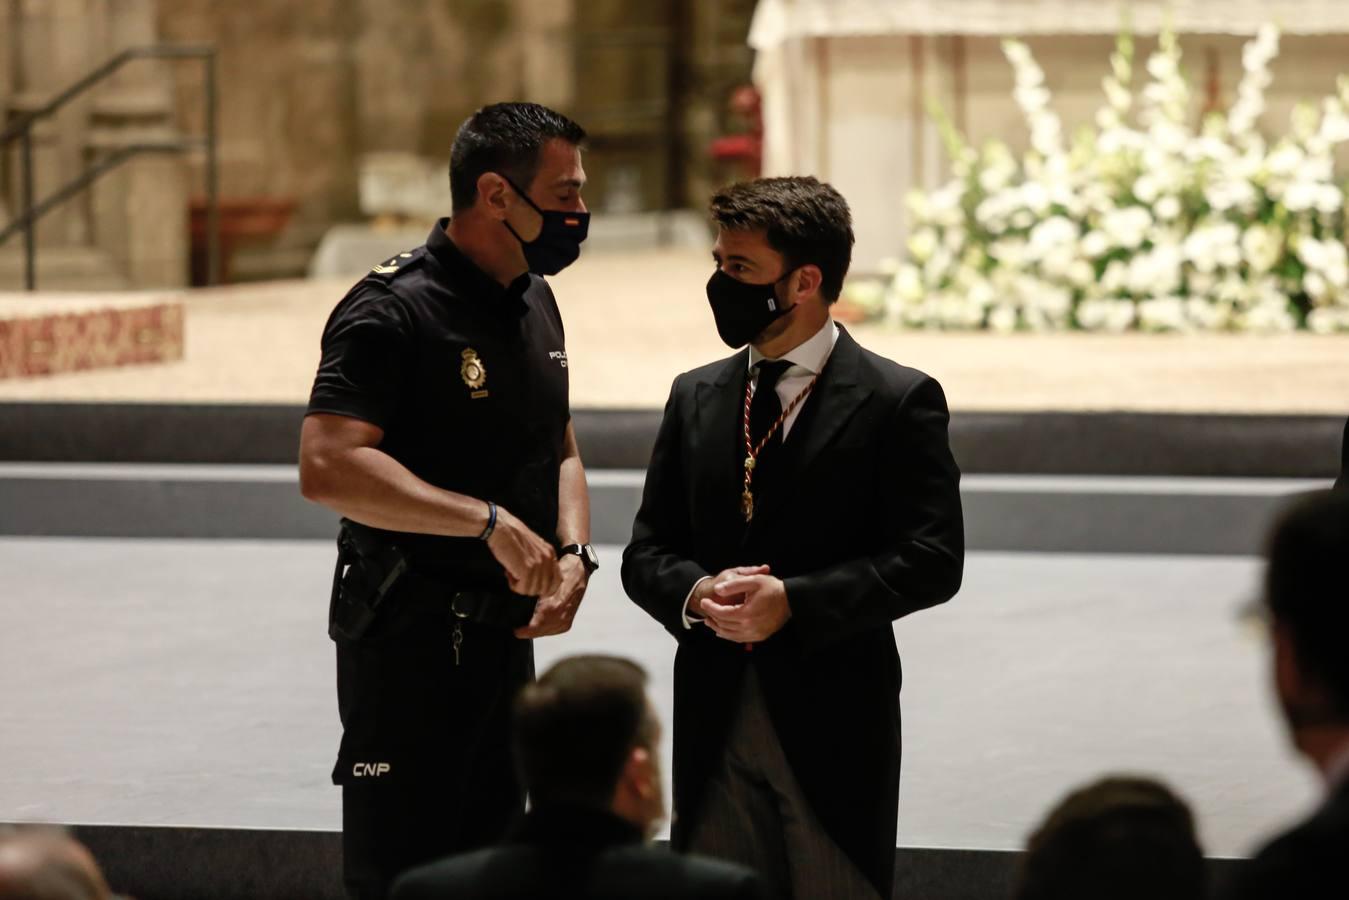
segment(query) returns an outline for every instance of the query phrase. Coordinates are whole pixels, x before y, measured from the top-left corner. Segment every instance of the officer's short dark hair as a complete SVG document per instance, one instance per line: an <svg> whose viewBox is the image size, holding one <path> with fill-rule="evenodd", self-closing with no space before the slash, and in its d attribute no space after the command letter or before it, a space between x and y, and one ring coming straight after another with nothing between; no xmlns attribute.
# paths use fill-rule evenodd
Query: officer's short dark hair
<svg viewBox="0 0 1349 900"><path fill-rule="evenodd" d="M573 145L581 145L587 133L574 121L542 105L523 102L493 104L481 108L462 124L452 145L449 171L453 210L457 212L471 207L477 199L477 181L483 173L494 172L507 176L523 190L528 190L537 172L540 151L549 140L559 138Z"/></svg>
<svg viewBox="0 0 1349 900"><path fill-rule="evenodd" d="M658 727L645 694L647 675L640 666L623 658L588 654L562 659L520 693L514 708L513 748L520 777L535 804L566 803L608 808L629 753L639 745L653 751Z"/></svg>
<svg viewBox="0 0 1349 900"><path fill-rule="evenodd" d="M1164 785L1149 778L1109 777L1068 794L1031 836L1019 869L1014 900L1138 900L1202 900L1205 890L1204 864L1191 813L1185 803Z"/></svg>
<svg viewBox="0 0 1349 900"><path fill-rule="evenodd" d="M1293 504L1278 520L1268 542L1264 597L1273 619L1287 630L1299 667L1325 690L1336 707L1332 712L1349 722L1349 492L1327 490L1310 493Z"/></svg>
<svg viewBox="0 0 1349 900"><path fill-rule="evenodd" d="M714 222L724 230L765 232L768 245L783 256L790 270L810 263L817 266L822 273L821 292L830 304L838 299L850 262L854 237L849 206L835 188L812 177L774 177L737 183L717 191L711 199L710 210Z"/></svg>

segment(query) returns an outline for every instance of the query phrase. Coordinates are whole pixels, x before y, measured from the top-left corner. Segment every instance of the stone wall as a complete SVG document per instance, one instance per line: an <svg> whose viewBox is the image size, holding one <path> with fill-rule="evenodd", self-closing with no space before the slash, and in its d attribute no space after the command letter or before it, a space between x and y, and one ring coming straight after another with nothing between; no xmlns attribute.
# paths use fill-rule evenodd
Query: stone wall
<svg viewBox="0 0 1349 900"><path fill-rule="evenodd" d="M38 224L39 287L169 287L183 284L187 274L186 203L183 158L158 154L136 156L45 216ZM0 0L0 121L8 123L47 104L56 95L123 49L156 43L155 0ZM163 142L175 139L168 64L137 59L33 127L34 201L40 203L83 173L86 168L129 144ZM15 142L0 157L0 221L21 206L22 188L19 145ZM21 284L22 239L17 236L0 248L0 287Z"/></svg>
<svg viewBox="0 0 1349 900"><path fill-rule="evenodd" d="M525 98L575 116L595 137L587 159L595 208L630 211L701 205L709 189L724 178L707 157L707 143L726 127L725 101L732 87L748 80L750 57L745 41L753 0L298 0L0 0L0 26L19 16L21 40L0 40L0 103L12 114L71 82L123 45L155 42L212 44L217 56L220 192L226 204L288 205L290 216L280 233L239 239L231 268L235 280L301 275L323 231L336 223L362 220L358 189L362 159L371 154L413 154L444 170L455 131L469 113L487 103ZM139 161L43 224L43 245L89 245L110 258L133 286L161 286L183 280L188 198L204 195L204 156ZM108 148L141 124L186 135L204 134L205 86L199 65L138 63L105 90L73 106L42 136L39 195L79 171L92 143ZM10 165L0 204L17 196Z"/></svg>
<svg viewBox="0 0 1349 900"><path fill-rule="evenodd" d="M210 0L179 0L160 4L159 27L164 40L214 42L219 49L222 197L292 199L296 206L289 226L275 241L241 245L234 265L239 278L301 274L322 232L333 223L361 219L356 197L360 159L366 153L403 152L448 161L449 147L459 123L477 107L494 101L529 98L568 110L572 97L569 46L571 0L252 0L248 3L221 3ZM185 128L197 129L202 85L186 72L178 80L178 108Z"/></svg>

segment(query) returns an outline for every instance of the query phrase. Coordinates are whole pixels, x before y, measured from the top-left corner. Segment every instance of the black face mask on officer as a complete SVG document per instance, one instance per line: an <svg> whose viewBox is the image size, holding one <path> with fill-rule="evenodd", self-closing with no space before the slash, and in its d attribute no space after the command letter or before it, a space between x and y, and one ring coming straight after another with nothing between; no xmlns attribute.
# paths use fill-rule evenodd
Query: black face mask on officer
<svg viewBox="0 0 1349 900"><path fill-rule="evenodd" d="M586 238L588 233L589 213L542 209L508 177L502 175L507 182L522 199L542 217L542 226L538 235L531 241L524 240L507 221L503 220L503 224L520 243L530 272L545 276L555 275L576 260L580 253L580 245Z"/></svg>
<svg viewBox="0 0 1349 900"><path fill-rule="evenodd" d="M720 337L731 349L737 349L749 343L774 321L792 311L796 306L783 308L776 291L777 285L790 276L792 269L775 281L763 285L739 281L718 268L707 282L706 291Z"/></svg>

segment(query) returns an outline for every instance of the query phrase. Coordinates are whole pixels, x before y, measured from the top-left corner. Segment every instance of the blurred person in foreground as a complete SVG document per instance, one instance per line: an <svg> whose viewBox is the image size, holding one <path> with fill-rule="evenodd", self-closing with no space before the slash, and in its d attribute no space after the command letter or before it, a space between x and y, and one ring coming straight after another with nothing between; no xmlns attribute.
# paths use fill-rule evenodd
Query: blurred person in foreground
<svg viewBox="0 0 1349 900"><path fill-rule="evenodd" d="M1188 805L1161 783L1147 778L1111 777L1073 791L1054 808L1031 836L1020 866L1013 900L1202 900L1205 895L1205 865Z"/></svg>
<svg viewBox="0 0 1349 900"><path fill-rule="evenodd" d="M673 844L748 865L766 875L779 893L800 897L890 897L894 873L901 751L900 670L893 621L949 600L960 587L965 552L958 471L949 447L947 398L936 379L864 349L830 315L849 267L854 236L847 202L833 187L808 177L758 179L724 188L711 199L711 215L718 230L706 295L718 333L735 354L676 377L658 432L621 576L628 596L676 638Z"/></svg>
<svg viewBox="0 0 1349 900"><path fill-rule="evenodd" d="M533 674L532 639L568 631L598 561L590 544L588 491L569 410L568 362L561 314L546 277L576 261L588 229L579 124L535 103L502 103L482 108L461 125L449 154L453 216L436 222L425 243L379 264L338 303L323 330L321 358L301 434L300 481L304 496L342 515L329 613L329 634L337 644L337 692L343 735L332 777L342 788L344 878L353 898L381 900L400 871L441 856L494 843L523 808L523 795L508 758L509 703Z"/></svg>
<svg viewBox="0 0 1349 900"><path fill-rule="evenodd" d="M1264 606L1271 623L1274 685L1293 746L1314 768L1324 784L1322 801L1309 817L1266 845L1239 871L1228 894L1233 900L1342 898L1349 895L1343 867L1349 850L1349 492L1326 490L1306 495L1283 515L1273 531L1267 551Z"/></svg>
<svg viewBox="0 0 1349 900"><path fill-rule="evenodd" d="M0 900L114 900L102 873L89 850L61 829L44 826L8 827L0 831Z"/></svg>
<svg viewBox="0 0 1349 900"><path fill-rule="evenodd" d="M658 755L660 726L646 693L646 674L629 660L605 656L579 656L559 661L535 683L526 687L514 706L513 754L531 800L531 810L505 844L423 866L404 875L394 887L393 900L429 900L452 897L505 898L744 898L767 897L754 873L728 863L681 856L646 845L666 815Z"/></svg>

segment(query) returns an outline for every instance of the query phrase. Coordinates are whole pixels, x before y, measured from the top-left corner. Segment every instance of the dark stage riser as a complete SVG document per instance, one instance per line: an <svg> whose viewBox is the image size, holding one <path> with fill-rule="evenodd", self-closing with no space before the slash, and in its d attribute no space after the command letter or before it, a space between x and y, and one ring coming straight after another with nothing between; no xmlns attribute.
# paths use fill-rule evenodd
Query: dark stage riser
<svg viewBox="0 0 1349 900"><path fill-rule="evenodd" d="M340 836L334 832L98 825L75 827L76 836L88 846L102 865L112 887L139 900L342 900ZM1012 851L946 848L900 848L896 852L894 900L1006 900L1013 886L1020 853ZM1211 895L1240 872L1241 860L1209 859Z"/></svg>
<svg viewBox="0 0 1349 900"><path fill-rule="evenodd" d="M1342 417L1088 412L957 412L952 417L951 438L956 457L965 473L1331 478L1338 472L1344 421ZM257 405L0 402L0 461L178 463L294 463L303 408L290 405ZM645 469L660 417L660 410L577 409L573 412L582 453L589 468Z"/></svg>

